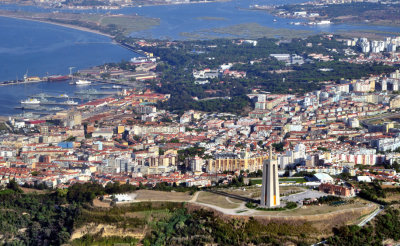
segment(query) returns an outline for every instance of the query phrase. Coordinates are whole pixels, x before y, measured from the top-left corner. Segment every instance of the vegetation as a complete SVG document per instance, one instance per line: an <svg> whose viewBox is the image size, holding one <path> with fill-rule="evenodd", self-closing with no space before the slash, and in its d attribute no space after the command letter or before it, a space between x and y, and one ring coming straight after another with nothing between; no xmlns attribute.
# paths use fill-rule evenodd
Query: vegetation
<svg viewBox="0 0 400 246"><path fill-rule="evenodd" d="M292 243L297 244L310 243L309 239L316 230L310 224L299 222L295 223L287 222L263 224L253 218L248 220L232 219L223 219L211 212L202 210L187 210L185 203L163 202L149 202L133 203L126 206L115 206L108 209L91 207L87 202L92 195L125 190L124 185L110 185L102 190L98 184L74 185L68 190L58 190L52 193L40 194L35 193L23 194L17 184L13 180L6 189L0 191L0 243L8 245L60 245L68 242L71 234L76 229L91 224L99 226L108 225L135 233L146 231L146 237L140 242L144 245L188 245L211 244L228 245L269 244L276 245L284 243ZM377 245L385 238L399 239L400 226L399 211L389 208L384 214L378 216L374 225L368 225L363 228L352 226L341 227L334 230L334 236L328 239L329 245ZM137 244L140 240L129 236L125 237L117 236L104 236L101 231L89 233L78 239L72 240L71 245L111 245L120 243ZM285 208L273 210L292 209L296 208L297 204L288 202ZM337 198L328 197L324 198L324 202L335 202ZM248 207L256 208L255 204L247 203ZM84 196L85 192L91 195Z"/></svg>
<svg viewBox="0 0 400 246"><path fill-rule="evenodd" d="M345 203L341 197L329 195L327 196L319 197L316 201L312 202L308 202L306 203L310 205L327 204L333 206L343 204Z"/></svg>
<svg viewBox="0 0 400 246"><path fill-rule="evenodd" d="M386 195L384 191L381 186L376 182L372 182L374 183L368 184L360 183L360 188L362 189L358 194L360 197L370 201L375 202L379 204L386 205L387 203L380 198L386 198Z"/></svg>
<svg viewBox="0 0 400 246"><path fill-rule="evenodd" d="M326 242L330 245L339 245L337 246L346 245L382 245L383 239L392 239L396 241L400 240L400 216L399 218L400 211L392 208L388 208L384 214L377 216L373 224L368 224L363 227L359 227L354 225L350 226L346 226L334 229L334 236L329 238Z"/></svg>
<svg viewBox="0 0 400 246"><path fill-rule="evenodd" d="M74 246L91 245L105 246L112 245L122 244L128 246L132 246L136 245L139 241L138 239L131 237L124 237L112 236L102 237L101 235L97 234L93 235L89 234L86 234L81 238L73 240L71 244Z"/></svg>
<svg viewBox="0 0 400 246"><path fill-rule="evenodd" d="M348 48L344 44L333 39L322 36L314 36L303 39L293 39L290 43L285 42L279 43L277 39L267 38L258 39L257 47L246 43L238 45L236 40L219 39L215 40L191 41L176 42L169 46L161 44L154 47L141 47L144 51L149 52L161 58L156 70L161 74L161 81L155 81L151 83L152 90L162 93L171 94L171 99L157 106L165 109L181 111L192 109L210 112L228 112L238 114L244 114L254 107L253 102L245 95L255 88L274 93L303 93L321 88L320 82L327 81L338 81L342 79L355 79L372 74L379 74L391 72L397 68L378 64L355 64L339 61L339 59L345 57L344 49ZM243 71L247 73L245 78L236 78L225 76L209 79L209 83L203 84L196 84L192 74L193 70L199 70L207 68L214 69L227 62L235 63L231 70ZM317 61L313 60L302 65L288 65L269 56L277 53L296 54L308 59L309 53L320 53L332 56L333 60L328 62ZM118 41L125 44L134 45L135 41L133 38L117 37ZM323 68L330 68L331 72L326 72ZM331 52L332 48L338 52Z"/></svg>
<svg viewBox="0 0 400 246"><path fill-rule="evenodd" d="M87 202L78 203L78 201L87 201L92 195L82 196L83 193L99 194L103 192L96 184L73 186L68 192L58 191L41 195L35 193L24 194L14 191L20 188L11 183L10 188L0 192L0 225L1 243L12 243L12 245L60 245L68 242L71 234L74 230L90 224L99 225L109 225L126 230L139 232L148 231L145 238L142 242L145 245L186 245L216 243L222 245L229 244L238 245L243 244L278 243L282 240L298 243L304 240L304 236L310 233L311 226L307 224L270 223L265 226L252 218L248 221L234 219L230 220L223 220L211 212L200 210L188 212L184 203L158 202L150 202L134 203L127 206L115 206L106 210L89 206ZM139 240L131 237L109 236L103 237L102 230L98 232L89 233L78 239L72 240L71 245L111 245L121 243L127 243L134 246ZM114 190L113 186L107 188ZM73 203L66 201L70 199Z"/></svg>
<svg viewBox="0 0 400 246"><path fill-rule="evenodd" d="M284 207L270 208L259 207L259 205L255 203L249 202L246 203L246 207L253 209L265 211L281 211L293 209L297 208L297 204L294 202L292 202L288 201Z"/></svg>
<svg viewBox="0 0 400 246"><path fill-rule="evenodd" d="M262 170L260 169L254 172L248 173L247 176L249 178L258 177L262 177Z"/></svg>
<svg viewBox="0 0 400 246"><path fill-rule="evenodd" d="M284 149L284 143L273 143L272 146L274 147L275 151L282 152Z"/></svg>
<svg viewBox="0 0 400 246"><path fill-rule="evenodd" d="M303 241L303 236L310 234L312 227L306 223L299 225L293 225L285 223L271 223L264 225L259 222L252 217L247 221L232 219L225 221L218 217L212 212L202 210L198 210L188 213L185 209L178 210L168 219L154 223L152 233L145 238L144 245L194 245L214 244L223 245L247 245L251 244L255 245L266 244L278 245L284 242L290 242L299 243Z"/></svg>
<svg viewBox="0 0 400 246"><path fill-rule="evenodd" d="M23 194L12 189L7 189L0 192L0 232L1 238L0 243L11 242L15 245L59 245L68 241L72 231L74 219L79 213L79 209L76 205L62 206L55 194Z"/></svg>
<svg viewBox="0 0 400 246"><path fill-rule="evenodd" d="M36 13L32 12L16 11L11 12L5 10L0 13L9 16L45 21L62 24L72 25L86 28L106 34L113 36L129 35L133 32L147 29L159 24L159 19L151 18L140 16L123 15L101 14L85 14L60 12L54 13L50 12Z"/></svg>
<svg viewBox="0 0 400 246"><path fill-rule="evenodd" d="M186 32L180 33L180 35L188 38L197 40L202 39L214 39L223 37L226 38L243 38L254 39L266 37L269 38L283 38L288 39L292 38L305 37L311 34L311 31L289 29L281 28L273 28L261 25L257 23L240 23L242 24L231 25L231 26L215 28L198 30L195 32ZM210 20L210 18L207 19Z"/></svg>

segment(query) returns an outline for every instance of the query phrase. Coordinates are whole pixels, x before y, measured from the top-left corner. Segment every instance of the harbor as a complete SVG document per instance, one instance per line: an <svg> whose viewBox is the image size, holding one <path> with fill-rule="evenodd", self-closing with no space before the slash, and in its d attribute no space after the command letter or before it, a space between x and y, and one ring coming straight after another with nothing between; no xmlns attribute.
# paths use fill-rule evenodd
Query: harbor
<svg viewBox="0 0 400 246"><path fill-rule="evenodd" d="M27 84L45 82L54 82L65 81L70 79L70 76L68 75L56 75L45 77L39 77L35 76L29 77L26 75L25 74L24 79L19 79L4 81L0 82L0 86L14 85L21 84Z"/></svg>

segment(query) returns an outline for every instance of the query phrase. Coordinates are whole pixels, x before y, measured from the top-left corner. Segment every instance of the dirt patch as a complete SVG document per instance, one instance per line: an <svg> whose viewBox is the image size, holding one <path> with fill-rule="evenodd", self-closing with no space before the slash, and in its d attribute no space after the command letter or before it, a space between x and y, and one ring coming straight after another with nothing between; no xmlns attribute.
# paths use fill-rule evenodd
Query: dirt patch
<svg viewBox="0 0 400 246"><path fill-rule="evenodd" d="M101 201L97 198L93 200L93 206L95 207L106 208L110 208L110 204L109 202L105 202Z"/></svg>
<svg viewBox="0 0 400 246"><path fill-rule="evenodd" d="M137 194L136 200L139 201L161 201L159 200L166 201L189 201L192 197L193 196L188 193L190 192L166 192L162 191L146 190L139 190L134 193Z"/></svg>
<svg viewBox="0 0 400 246"><path fill-rule="evenodd" d="M386 202L388 202L399 201L400 199L400 193L393 193L387 192L386 194L386 198L382 199Z"/></svg>
<svg viewBox="0 0 400 246"><path fill-rule="evenodd" d="M28 194L33 193L41 194L45 194L49 192L48 190L41 190L30 188L20 187L24 193Z"/></svg>
<svg viewBox="0 0 400 246"><path fill-rule="evenodd" d="M131 237L136 238L140 240L144 238L145 234L145 232L141 230L140 231L128 228L118 228L114 225L98 224L91 223L75 230L72 234L70 239L72 242L72 240L80 238L87 234L92 234L90 235L99 234L103 237L113 236L124 237Z"/></svg>
<svg viewBox="0 0 400 246"><path fill-rule="evenodd" d="M223 208L230 209L234 209L239 207L241 201L235 199L229 198L230 200L225 199L228 197L208 192L200 192L200 193L196 201L202 203L213 205Z"/></svg>

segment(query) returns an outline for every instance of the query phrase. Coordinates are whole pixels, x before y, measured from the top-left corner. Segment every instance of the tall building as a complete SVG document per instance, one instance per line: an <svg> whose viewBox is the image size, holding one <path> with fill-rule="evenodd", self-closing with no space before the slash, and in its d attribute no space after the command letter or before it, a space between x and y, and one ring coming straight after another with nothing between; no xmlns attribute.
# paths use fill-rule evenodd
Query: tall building
<svg viewBox="0 0 400 246"><path fill-rule="evenodd" d="M82 123L82 116L80 112L74 110L69 112L66 119L65 120L64 125L68 127L72 127L81 125Z"/></svg>
<svg viewBox="0 0 400 246"><path fill-rule="evenodd" d="M279 183L278 174L278 166L277 159L272 156L272 150L270 146L269 159L264 161L263 166L263 177L262 181L261 200L260 205L263 207L275 207L280 205Z"/></svg>

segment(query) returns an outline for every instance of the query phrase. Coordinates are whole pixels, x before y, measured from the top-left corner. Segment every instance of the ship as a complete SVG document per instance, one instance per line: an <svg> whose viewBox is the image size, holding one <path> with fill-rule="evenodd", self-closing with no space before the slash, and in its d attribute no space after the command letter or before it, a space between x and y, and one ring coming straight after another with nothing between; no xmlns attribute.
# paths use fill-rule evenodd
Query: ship
<svg viewBox="0 0 400 246"><path fill-rule="evenodd" d="M60 75L54 75L50 76L46 79L50 82L64 81L69 79L71 78L67 75L64 76Z"/></svg>
<svg viewBox="0 0 400 246"><path fill-rule="evenodd" d="M79 80L74 83L77 85L87 85L93 83L91 81L85 80Z"/></svg>
<svg viewBox="0 0 400 246"><path fill-rule="evenodd" d="M35 98L31 98L26 100L21 101L21 104L26 104L37 105L41 103L41 101Z"/></svg>
<svg viewBox="0 0 400 246"><path fill-rule="evenodd" d="M72 100L67 100L67 101L63 103L66 105L78 105L78 102L76 102Z"/></svg>

